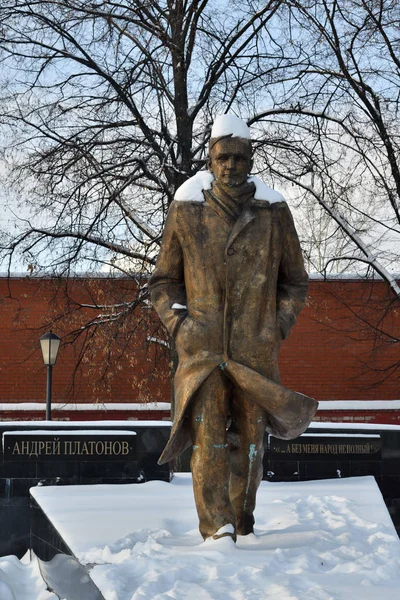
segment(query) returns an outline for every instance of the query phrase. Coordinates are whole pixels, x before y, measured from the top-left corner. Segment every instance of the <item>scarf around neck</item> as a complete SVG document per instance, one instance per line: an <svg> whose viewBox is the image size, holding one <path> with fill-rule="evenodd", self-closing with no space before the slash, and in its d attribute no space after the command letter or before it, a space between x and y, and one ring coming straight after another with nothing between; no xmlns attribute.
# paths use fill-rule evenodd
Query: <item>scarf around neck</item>
<svg viewBox="0 0 400 600"><path fill-rule="evenodd" d="M253 182L246 182L240 186L230 187L223 186L214 180L212 184L212 189L204 192L208 203L222 216L229 221L236 221L242 211L245 204L254 196L255 190L255 186Z"/></svg>

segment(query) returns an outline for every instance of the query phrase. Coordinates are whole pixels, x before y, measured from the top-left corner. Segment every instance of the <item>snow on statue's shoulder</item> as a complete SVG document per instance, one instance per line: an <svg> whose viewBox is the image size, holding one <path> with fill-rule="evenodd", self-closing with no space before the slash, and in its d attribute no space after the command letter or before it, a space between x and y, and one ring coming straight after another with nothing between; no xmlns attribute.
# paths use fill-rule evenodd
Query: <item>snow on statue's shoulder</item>
<svg viewBox="0 0 400 600"><path fill-rule="evenodd" d="M175 194L174 199L178 201L185 201L204 202L203 190L207 190L211 189L211 185L214 178L213 174L208 171L200 171L190 178L179 187Z"/></svg>
<svg viewBox="0 0 400 600"><path fill-rule="evenodd" d="M208 171L199 171L180 186L176 192L174 198L175 200L180 201L204 202L203 190L207 190L211 189L212 184L214 177L212 173ZM254 196L256 200L266 201L271 204L286 201L280 193L266 185L266 184L257 177L251 176L247 180L254 183L256 188Z"/></svg>
<svg viewBox="0 0 400 600"><path fill-rule="evenodd" d="M255 200L262 200L267 201L271 204L285 201L284 197L278 192L268 186L262 181L258 177L252 176L248 178L248 182L254 182L256 189L254 196Z"/></svg>

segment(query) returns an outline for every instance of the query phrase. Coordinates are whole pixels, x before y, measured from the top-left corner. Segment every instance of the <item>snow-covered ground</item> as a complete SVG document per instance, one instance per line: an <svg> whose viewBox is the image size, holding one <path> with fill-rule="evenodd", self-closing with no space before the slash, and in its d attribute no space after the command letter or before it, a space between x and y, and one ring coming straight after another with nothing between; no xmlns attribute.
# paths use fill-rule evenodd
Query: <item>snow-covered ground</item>
<svg viewBox="0 0 400 600"><path fill-rule="evenodd" d="M261 482L256 513L256 535L240 538L236 547L229 538L203 543L197 528L197 517L192 494L190 474L178 474L171 483L155 481L139 485L115 485L48 487L33 488L33 494L79 559L91 568L91 576L107 600L184 600L398 600L400 585L400 543L376 483L372 477L305 482L279 483ZM2 558L0 564L0 578L15 588L15 600L54 600L55 596L45 591L38 578L37 564L23 565L11 558ZM27 582L31 578L31 596L16 582ZM14 600L5 596L0 594L0 600Z"/></svg>

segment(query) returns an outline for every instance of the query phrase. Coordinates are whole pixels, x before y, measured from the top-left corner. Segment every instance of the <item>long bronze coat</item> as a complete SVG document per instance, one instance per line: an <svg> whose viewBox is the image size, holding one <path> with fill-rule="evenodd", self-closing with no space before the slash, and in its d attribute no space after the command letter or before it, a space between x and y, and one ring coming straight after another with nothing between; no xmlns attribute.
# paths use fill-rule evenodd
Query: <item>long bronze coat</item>
<svg viewBox="0 0 400 600"><path fill-rule="evenodd" d="M215 206L208 202L174 201L170 207L163 236L162 246L153 275L149 283L153 305L169 332L175 339L179 362L174 381L175 397L175 417L170 439L159 462L166 462L184 450L190 443L190 435L185 422L185 413L191 398L201 384L216 367L226 368L228 375L251 395L265 397L276 390L275 405L279 413L279 391L284 390L292 395L283 399L290 413L295 408L294 420L301 425L293 436L279 429L271 415L270 432L285 438L293 437L305 430L317 407L316 402L300 394L296 394L272 383L279 382L278 355L282 339L287 336L305 302L308 286L308 279L292 217L286 202L269 202L252 198L245 206L234 224ZM305 399L306 419L298 419L299 412ZM176 304L187 306L187 311L172 307Z"/></svg>

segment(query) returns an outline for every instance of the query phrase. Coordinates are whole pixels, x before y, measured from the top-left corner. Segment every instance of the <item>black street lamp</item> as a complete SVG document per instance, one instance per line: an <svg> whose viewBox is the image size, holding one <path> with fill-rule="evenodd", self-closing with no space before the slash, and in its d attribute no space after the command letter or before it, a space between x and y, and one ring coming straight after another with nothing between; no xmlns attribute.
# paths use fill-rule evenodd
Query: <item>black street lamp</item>
<svg viewBox="0 0 400 600"><path fill-rule="evenodd" d="M47 367L47 382L46 405L46 420L51 420L51 410L52 388L52 366L56 364L57 356L61 340L62 339L51 331L43 335L40 339L40 344L44 363Z"/></svg>

